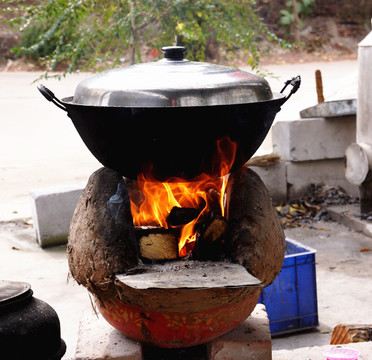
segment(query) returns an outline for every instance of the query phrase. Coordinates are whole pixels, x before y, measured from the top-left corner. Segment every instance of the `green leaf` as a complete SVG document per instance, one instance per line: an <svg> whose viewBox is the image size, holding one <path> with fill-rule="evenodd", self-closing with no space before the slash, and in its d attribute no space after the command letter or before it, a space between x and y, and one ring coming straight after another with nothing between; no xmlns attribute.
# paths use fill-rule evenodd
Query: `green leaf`
<svg viewBox="0 0 372 360"><path fill-rule="evenodd" d="M293 4L291 0L290 0L286 2L286 7L293 9L291 8L293 8Z"/></svg>
<svg viewBox="0 0 372 360"><path fill-rule="evenodd" d="M287 10L283 10L285 9L279 11L281 15L282 14L284 16L289 16L292 14Z"/></svg>

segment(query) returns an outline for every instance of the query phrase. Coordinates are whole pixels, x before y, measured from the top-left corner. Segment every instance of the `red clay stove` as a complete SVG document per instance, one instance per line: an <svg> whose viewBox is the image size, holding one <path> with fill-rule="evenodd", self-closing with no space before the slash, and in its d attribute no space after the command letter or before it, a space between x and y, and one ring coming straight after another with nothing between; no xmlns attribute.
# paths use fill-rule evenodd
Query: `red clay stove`
<svg viewBox="0 0 372 360"><path fill-rule="evenodd" d="M120 296L116 299L110 299L101 303L97 300L97 305L101 313L108 322L128 337L144 343L150 343L156 346L168 348L187 347L205 343L235 328L249 316L256 304L261 290L261 282L249 274L241 265L224 262L209 262L180 261L165 265L159 265L156 273L152 271L144 274L134 275L117 275L116 280L139 291L152 292L152 304L138 306L121 301ZM159 307L156 311L154 290L158 292L156 298Z"/></svg>
<svg viewBox="0 0 372 360"><path fill-rule="evenodd" d="M69 266L72 275L78 283L83 285L94 295L98 309L107 321L129 338L143 343L166 348L188 347L208 342L233 329L245 320L256 306L262 288L272 282L280 271L284 257L285 238L279 220L266 189L259 177L249 169L244 167L229 176L224 196L224 216L212 205L194 226L196 234L193 241L180 246L170 261L168 254L174 254L174 238L178 241L184 225L159 229L134 227L130 208L129 193L134 181L123 179L120 174L105 167L92 174L76 208L71 224L68 251Z"/></svg>

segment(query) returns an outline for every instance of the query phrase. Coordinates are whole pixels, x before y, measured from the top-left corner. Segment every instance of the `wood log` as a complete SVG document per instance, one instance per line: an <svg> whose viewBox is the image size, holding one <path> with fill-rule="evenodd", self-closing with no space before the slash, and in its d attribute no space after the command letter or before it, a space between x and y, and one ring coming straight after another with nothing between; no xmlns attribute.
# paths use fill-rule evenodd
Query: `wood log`
<svg viewBox="0 0 372 360"><path fill-rule="evenodd" d="M138 253L127 190L120 174L105 167L98 170L91 175L85 188L79 200L71 221L67 250L68 261L71 275L80 284L84 286L92 293L101 297L109 297L114 290L112 286L115 274L124 272L138 264Z"/></svg>
<svg viewBox="0 0 372 360"><path fill-rule="evenodd" d="M219 192L213 188L208 191L209 204L210 208L209 212L213 213L211 214L222 215L221 211L220 200L220 192Z"/></svg>
<svg viewBox="0 0 372 360"><path fill-rule="evenodd" d="M330 344L332 345L341 344L345 344L359 342L363 342L372 341L372 325L367 325L359 324L361 325L343 324L339 324L333 330L331 339Z"/></svg>
<svg viewBox="0 0 372 360"><path fill-rule="evenodd" d="M323 93L323 86L322 79L322 75L320 70L316 70L315 73L316 83L316 87L318 103L322 103L325 101Z"/></svg>
<svg viewBox="0 0 372 360"><path fill-rule="evenodd" d="M184 225L192 221L197 218L201 211L201 209L192 208L188 208L182 207L184 208L176 207L177 206L173 207L166 220L167 224L172 227L183 225Z"/></svg>
<svg viewBox="0 0 372 360"><path fill-rule="evenodd" d="M174 232L161 228L155 227L148 228L136 228L136 237L138 238L139 246L139 252L141 257L148 260L174 260L178 258L178 235Z"/></svg>
<svg viewBox="0 0 372 360"><path fill-rule="evenodd" d="M228 224L227 219L221 216L216 216L213 218L205 224L202 234L204 241L211 243L213 243L223 238L226 234L228 228Z"/></svg>
<svg viewBox="0 0 372 360"><path fill-rule="evenodd" d="M211 260L213 261L220 260L225 257L224 245L223 240L227 232L228 228L228 224L227 219L219 215L214 215L214 216L204 223L203 223L199 229L195 246L192 253L194 259L201 260Z"/></svg>
<svg viewBox="0 0 372 360"><path fill-rule="evenodd" d="M278 216L265 185L257 174L252 170L247 167L243 167L231 174L229 178L226 190L227 200L227 217L229 224L229 233L226 237L225 242L227 256L233 261L242 265L254 276L261 280L265 286L273 282L280 271L284 260L285 250L285 236Z"/></svg>

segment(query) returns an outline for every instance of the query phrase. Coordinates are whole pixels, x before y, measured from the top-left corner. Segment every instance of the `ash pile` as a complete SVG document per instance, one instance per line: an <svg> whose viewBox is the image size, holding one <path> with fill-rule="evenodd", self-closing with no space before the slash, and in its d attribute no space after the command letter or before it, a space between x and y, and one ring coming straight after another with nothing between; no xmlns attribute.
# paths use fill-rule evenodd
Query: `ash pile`
<svg viewBox="0 0 372 360"><path fill-rule="evenodd" d="M279 216L283 228L296 227L312 227L316 221L333 221L327 210L328 207L334 205L346 205L359 203L359 198L348 195L345 190L338 186L332 186L317 184L311 184L309 187L308 195L299 199L282 204L276 204L275 208Z"/></svg>

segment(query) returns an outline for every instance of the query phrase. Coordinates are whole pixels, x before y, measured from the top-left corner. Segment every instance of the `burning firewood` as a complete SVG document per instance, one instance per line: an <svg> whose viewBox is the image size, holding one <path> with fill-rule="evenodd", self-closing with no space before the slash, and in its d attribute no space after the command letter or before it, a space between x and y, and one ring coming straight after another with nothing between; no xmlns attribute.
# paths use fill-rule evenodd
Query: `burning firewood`
<svg viewBox="0 0 372 360"><path fill-rule="evenodd" d="M226 244L226 253L233 261L242 265L254 276L260 279L265 285L269 285L276 277L279 273L284 260L285 248L285 236L280 223L279 219L268 192L264 184L258 175L252 170L247 167L244 167L231 174L229 178L226 191L227 201L227 216L229 224L229 233L225 240Z"/></svg>
<svg viewBox="0 0 372 360"><path fill-rule="evenodd" d="M221 216L214 216L216 217L210 219L203 227L201 231L201 235L206 242L213 243L223 238L227 231L228 227L228 224L227 219Z"/></svg>
<svg viewBox="0 0 372 360"><path fill-rule="evenodd" d="M113 282L113 274L124 272L138 264L137 248L127 189L120 174L105 167L98 170L91 175L87 185L80 198L71 221L67 252L70 271L75 280L86 287L94 294L104 294L108 296L110 288Z"/></svg>
<svg viewBox="0 0 372 360"><path fill-rule="evenodd" d="M172 227L183 225L184 225L192 221L197 218L201 211L201 209L192 208L178 207L174 206L176 207L173 207L167 218L167 224Z"/></svg>
<svg viewBox="0 0 372 360"><path fill-rule="evenodd" d="M141 228L136 228L136 237L138 238L140 255L142 258L150 260L173 260L178 258L178 234L172 231L157 227L145 227Z"/></svg>
<svg viewBox="0 0 372 360"><path fill-rule="evenodd" d="M204 223L203 223L198 231L198 234L195 246L193 252L193 258L200 260L216 260L221 259L224 255L224 245L223 241L228 229L228 224L227 219L219 215L214 215L214 216Z"/></svg>

